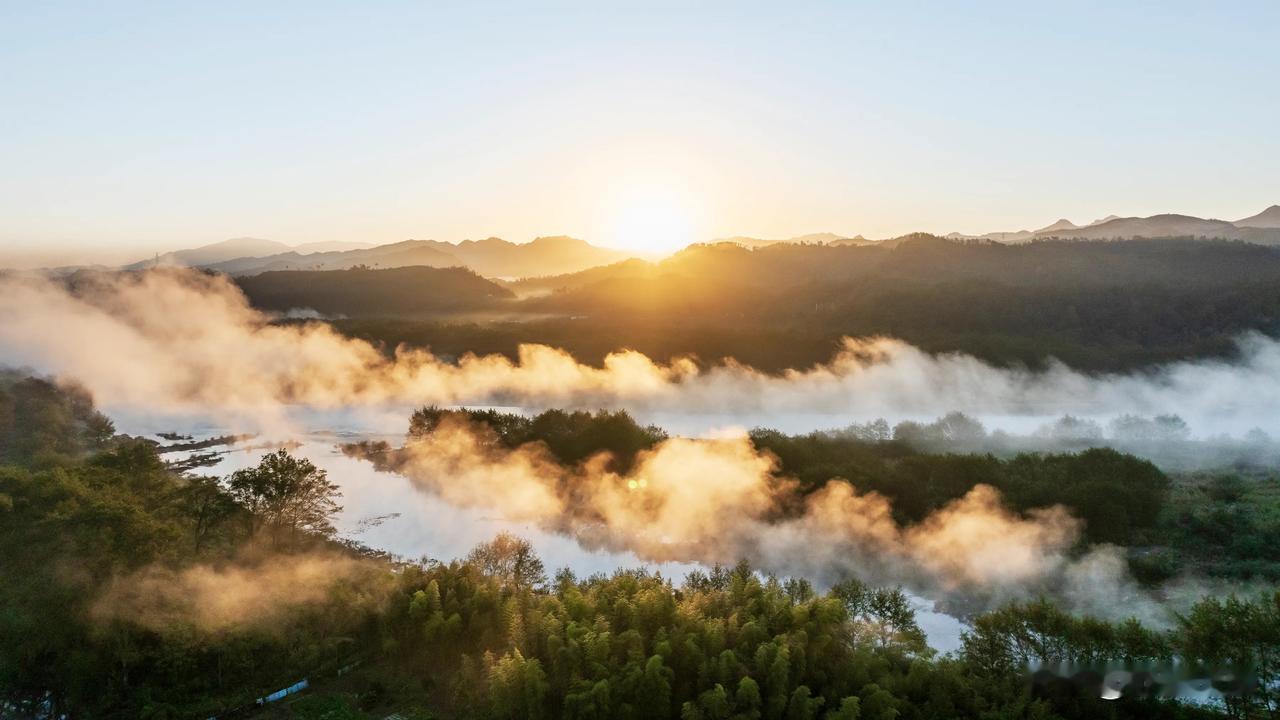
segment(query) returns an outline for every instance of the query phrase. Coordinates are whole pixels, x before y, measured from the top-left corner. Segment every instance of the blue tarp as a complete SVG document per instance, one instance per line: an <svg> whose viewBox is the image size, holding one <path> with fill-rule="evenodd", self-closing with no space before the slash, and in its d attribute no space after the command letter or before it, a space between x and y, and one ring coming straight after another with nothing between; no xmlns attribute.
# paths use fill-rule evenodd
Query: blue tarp
<svg viewBox="0 0 1280 720"><path fill-rule="evenodd" d="M308 686L308 680L304 679L293 685L270 694L257 700L255 704L262 705L268 703L277 701L307 688Z"/></svg>

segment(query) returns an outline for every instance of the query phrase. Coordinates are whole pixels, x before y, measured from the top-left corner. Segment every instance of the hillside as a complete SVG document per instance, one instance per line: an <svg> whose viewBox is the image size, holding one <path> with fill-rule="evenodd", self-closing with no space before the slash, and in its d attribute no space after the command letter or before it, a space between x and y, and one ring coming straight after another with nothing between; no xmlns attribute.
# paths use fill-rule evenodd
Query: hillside
<svg viewBox="0 0 1280 720"><path fill-rule="evenodd" d="M775 244L857 244L873 242L859 236L848 237L829 232L818 232L781 239L767 239L745 236L737 236L715 239L709 244L731 243L750 248L763 247Z"/></svg>
<svg viewBox="0 0 1280 720"><path fill-rule="evenodd" d="M426 240L411 240L365 248L304 254L295 250L261 257L242 257L207 265L208 269L235 275L248 275L281 270L341 270L363 265L384 268L411 266L447 267L464 266L484 276L516 278L546 276L575 272L629 258L627 253L595 246L579 239L557 236L537 238L529 243L514 243L497 238L455 243Z"/></svg>
<svg viewBox="0 0 1280 720"><path fill-rule="evenodd" d="M172 265L200 267L244 257L259 257L284 252L290 249L288 245L274 241L252 238L235 238L195 248L165 253L153 258L147 258L124 267L125 270L136 270L155 265Z"/></svg>
<svg viewBox="0 0 1280 720"><path fill-rule="evenodd" d="M404 267L389 269L357 269L326 271L274 271L237 279L239 285L254 306L265 310L281 312L296 309L310 309L326 315L362 316L367 315L389 316L484 310L495 307L514 297L513 293L463 268Z"/></svg>
<svg viewBox="0 0 1280 720"><path fill-rule="evenodd" d="M1280 279L1280 254L1266 248L1240 243L1177 241L1159 244L1135 242L1098 244L1063 241L1013 245L976 241L957 242L922 234L900 239L896 245L856 246L796 246L776 245L750 249L727 243L693 246L648 269L619 265L555 279L561 289L548 297L528 302L542 308L562 308L575 313L633 310L639 301L627 296L662 297L668 304L682 297L712 299L727 307L749 307L763 296L809 294L814 287L843 291L859 286L905 284L937 287L974 282L1007 287L1065 288L1130 287L1135 285L1216 286ZM750 295L718 297L707 288L745 286L755 288Z"/></svg>
<svg viewBox="0 0 1280 720"><path fill-rule="evenodd" d="M979 235L971 235L955 232L949 233L946 238L954 240L982 240L1005 243L1023 243L1038 239L1059 238L1100 240L1189 237L1242 240L1262 244L1280 244L1280 233L1268 231L1280 228L1280 206L1273 206L1258 214L1233 223L1178 214L1163 214L1146 217L1122 217L1109 215L1085 225L1078 225L1064 218L1036 230L1021 230L1009 232L991 232Z"/></svg>
<svg viewBox="0 0 1280 720"><path fill-rule="evenodd" d="M772 370L826 360L841 336L889 335L937 351L962 350L993 361L1042 365L1050 356L1088 369L1120 369L1174 358L1230 354L1237 334L1250 330L1280 332L1280 251L1247 243L1182 239L1108 242L1042 241L1017 245L911 236L892 246L863 247L775 245L752 250L731 244L694 246L656 265L619 265L546 281L543 290L558 285L560 289L517 304L529 316L573 318L571 329L546 320L542 325L475 330L471 339L497 351L549 337L586 353L587 360L608 349L631 347L665 357L693 351L708 361L727 354ZM399 338L435 344L442 330L383 327Z"/></svg>
<svg viewBox="0 0 1280 720"><path fill-rule="evenodd" d="M1240 332L1280 333L1280 250L1241 242L1180 239L1111 242L1041 241L1016 245L915 235L872 246L774 245L753 249L730 243L693 246L657 264L632 260L561 276L499 284L462 269L410 268L375 270L273 272L237 280L255 306L274 311L304 308L351 319L338 322L339 329L371 340L429 346L446 353L476 350L513 354L519 342L550 342L594 363L610 351L631 347L661 358L693 353L708 361L729 355L771 371L828 360L843 336L892 336L933 351L965 351L995 362L1041 366L1051 357L1085 369L1124 369L1177 358L1229 355ZM471 313L470 321L499 310L505 322L465 326L435 325Z"/></svg>
<svg viewBox="0 0 1280 720"><path fill-rule="evenodd" d="M321 252L304 254L293 251L262 257L246 257L207 266L208 269L233 275L249 275L282 270L339 270L362 266L387 268L412 266L453 267L463 264L459 258L434 247L427 241L410 241L352 250Z"/></svg>
<svg viewBox="0 0 1280 720"><path fill-rule="evenodd" d="M466 266L487 277L525 278L570 273L631 258L629 253L596 246L579 239L562 236L538 237L528 243L514 243L497 238L463 242L455 244L437 242L433 244L436 249L453 254Z"/></svg>
<svg viewBox="0 0 1280 720"><path fill-rule="evenodd" d="M645 277L653 274L657 265L644 260L634 258L611 264L592 268L574 273L527 278L501 283L521 296L536 296L591 285L603 281L631 277Z"/></svg>
<svg viewBox="0 0 1280 720"><path fill-rule="evenodd" d="M1250 217L1235 221L1233 224L1239 227L1270 228L1280 228L1280 205L1273 205L1262 212Z"/></svg>
<svg viewBox="0 0 1280 720"><path fill-rule="evenodd" d="M1082 228L1040 231L1035 234L1037 238L1057 237L1096 240L1147 238L1193 237L1242 240L1260 244L1280 244L1280 226L1242 227L1243 221L1235 223L1176 214L1161 214L1143 218L1136 217L1118 218ZM1264 213L1256 217L1260 223L1266 221Z"/></svg>

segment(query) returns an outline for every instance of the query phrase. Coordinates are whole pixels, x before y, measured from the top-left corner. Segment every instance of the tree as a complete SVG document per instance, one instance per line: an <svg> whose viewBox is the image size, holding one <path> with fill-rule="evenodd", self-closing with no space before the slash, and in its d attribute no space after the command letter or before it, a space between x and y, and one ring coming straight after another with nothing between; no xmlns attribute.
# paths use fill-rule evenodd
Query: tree
<svg viewBox="0 0 1280 720"><path fill-rule="evenodd" d="M1251 692L1226 697L1228 713L1233 717L1276 716L1280 714L1280 592L1274 592L1251 599L1243 599L1233 595L1223 599L1208 597L1198 602L1184 615L1178 616L1178 631L1173 637L1179 656L1208 667L1248 668L1254 674L1256 683Z"/></svg>
<svg viewBox="0 0 1280 720"><path fill-rule="evenodd" d="M786 713L786 720L811 720L816 717L818 711L824 703L824 697L812 698L810 688L805 685L800 685L791 694Z"/></svg>
<svg viewBox="0 0 1280 720"><path fill-rule="evenodd" d="M236 505L234 500L215 478L203 477L193 477L179 492L182 508L189 517L191 523L195 553L199 554L206 539L213 529L235 512Z"/></svg>
<svg viewBox="0 0 1280 720"><path fill-rule="evenodd" d="M538 660L526 658L516 650L499 659L490 666L487 677L488 685L488 701L491 717L505 720L536 719L545 716L545 698L549 689L545 674Z"/></svg>
<svg viewBox="0 0 1280 720"><path fill-rule="evenodd" d="M895 647L918 655L927 654L929 650L924 633L917 624L914 610L905 594L900 588L870 588L856 579L849 579L832 587L831 595L843 602L851 618L861 623L860 629L880 648Z"/></svg>
<svg viewBox="0 0 1280 720"><path fill-rule="evenodd" d="M897 708L897 702L892 694L875 683L869 683L859 692L861 716L864 720L895 720L901 712Z"/></svg>
<svg viewBox="0 0 1280 720"><path fill-rule="evenodd" d="M536 555L530 542L502 531L492 541L478 545L468 556L468 561L480 569L482 573L498 580L502 585L517 590L532 589L546 582L544 563Z"/></svg>
<svg viewBox="0 0 1280 720"><path fill-rule="evenodd" d="M707 720L724 720L730 716L730 703L727 691L722 684L716 684L713 688L702 693L698 699L698 706L701 711L701 717Z"/></svg>
<svg viewBox="0 0 1280 720"><path fill-rule="evenodd" d="M264 457L257 467L237 471L231 476L229 487L232 498L250 513L250 533L265 528L271 533L273 543L278 541L280 532L285 530L291 542L296 541L299 531L331 537L335 532L331 519L343 508L335 501L342 496L339 487L328 481L326 472L304 458L295 458L282 449Z"/></svg>
<svg viewBox="0 0 1280 720"><path fill-rule="evenodd" d="M838 709L827 712L826 720L860 720L861 715L859 698L855 696L850 696L843 699Z"/></svg>
<svg viewBox="0 0 1280 720"><path fill-rule="evenodd" d="M670 717L673 671L665 665L661 656L656 654L647 659L639 685L639 697L644 703L644 711L642 717L657 719Z"/></svg>
<svg viewBox="0 0 1280 720"><path fill-rule="evenodd" d="M735 711L741 716L754 719L760 716L762 700L759 684L749 676L742 678L735 693L734 706Z"/></svg>

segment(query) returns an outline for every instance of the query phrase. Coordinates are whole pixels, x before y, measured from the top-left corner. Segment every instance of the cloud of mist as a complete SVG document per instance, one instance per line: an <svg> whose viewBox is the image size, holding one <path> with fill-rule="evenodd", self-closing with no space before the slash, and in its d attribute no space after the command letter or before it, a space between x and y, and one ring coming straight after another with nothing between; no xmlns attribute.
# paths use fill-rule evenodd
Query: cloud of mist
<svg viewBox="0 0 1280 720"><path fill-rule="evenodd" d="M509 448L500 442L489 427L448 416L428 435L410 438L402 449L350 445L347 451L409 478L420 488L456 505L492 508L509 520L535 523L547 530L567 534L589 549L632 552L647 563L672 561L731 564L745 557L763 569L830 582L853 576L875 583L902 584L934 596L952 592L1004 597L1021 596L1059 580L1071 563L1068 552L1079 536L1080 524L1060 506L1036 510L1023 517L1006 510L996 489L981 484L916 525L902 526L893 517L889 500L876 492L862 493L849 483L835 478L811 493L801 493L796 481L780 474L776 457L756 449L745 435L707 439L671 438L638 455L627 473L611 472L607 453L572 466L560 464L540 442Z"/></svg>
<svg viewBox="0 0 1280 720"><path fill-rule="evenodd" d="M730 362L704 370L688 359L660 364L637 352L614 352L598 367L583 365L561 350L539 345L522 345L516 362L500 356L465 356L453 364L420 350L400 349L388 357L366 342L344 338L322 323L272 325L268 316L252 308L229 279L188 270L161 269L133 274L99 274L67 282L35 276L11 275L0 278L0 365L25 366L81 381L102 405L158 411L218 413L243 425L278 422L284 405L331 408L393 404L486 404L576 408L624 407L643 412L734 413L830 413L850 417L936 416L957 408L978 416L1111 415L1177 413L1208 432L1238 431L1259 425L1274 431L1280 399L1280 343L1258 335L1242 338L1240 361L1181 362L1130 374L1086 375L1057 364L1042 372L998 368L963 354L931 355L900 341L881 338L845 341L842 350L827 364L773 376Z"/></svg>
<svg viewBox="0 0 1280 720"><path fill-rule="evenodd" d="M158 565L149 566L131 574L114 578L93 602L91 616L99 622L125 621L160 632L179 625L189 624L204 632L250 627L266 631L286 619L290 613L321 603L340 585L348 588L351 603L378 597L385 583L379 581L379 569L374 563L332 553L314 553L274 555L256 562L241 561L219 566L200 564L177 570Z"/></svg>
<svg viewBox="0 0 1280 720"><path fill-rule="evenodd" d="M997 489L980 484L917 523L904 526L894 518L890 499L836 477L807 492L781 472L776 456L756 448L744 435L697 439L672 437L637 455L629 471L618 473L604 451L578 464L561 464L541 442L509 447L500 441L491 427L448 415L427 435L411 437L398 449L379 442L346 445L345 452L407 478L420 490L456 506L487 509L513 523L525 523L571 538L587 550L633 553L640 561L731 565L744 558L763 571L829 585L853 577L874 585L898 585L942 603L947 612L962 616L1041 595L1053 597L1067 610L1112 619L1137 617L1153 627L1169 626L1175 610L1183 610L1205 595L1249 590L1191 576L1178 577L1155 589L1144 588L1130 575L1125 549L1111 545L1079 546L1083 523L1059 505L1018 514L1005 507Z"/></svg>

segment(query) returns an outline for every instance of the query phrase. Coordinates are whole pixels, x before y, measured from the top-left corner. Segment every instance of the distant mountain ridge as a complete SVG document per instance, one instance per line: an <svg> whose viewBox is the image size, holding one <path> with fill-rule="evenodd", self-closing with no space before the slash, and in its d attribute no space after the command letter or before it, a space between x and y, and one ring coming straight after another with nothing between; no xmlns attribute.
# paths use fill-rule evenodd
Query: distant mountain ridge
<svg viewBox="0 0 1280 720"><path fill-rule="evenodd" d="M286 270L339 270L362 266L385 268L414 266L443 267L466 267L483 276L516 278L566 274L631 258L629 253L595 246L585 241L565 236L538 237L527 243L514 243L494 237L456 243L428 240L411 240L375 246L338 243L315 243L293 247L270 241L244 238L166 254L129 265L125 269L141 269L155 264L191 266L239 276Z"/></svg>
<svg viewBox="0 0 1280 720"><path fill-rule="evenodd" d="M483 276L493 278L526 279L569 275L635 258L635 254L593 245L586 241L565 236L548 236L517 244L495 237L454 243L431 240L411 240L375 246L362 243L336 242L309 243L291 247L277 242L253 238L236 238L192 249L171 252L131 264L124 269L141 269L155 264L192 266L239 276L286 270L338 270L364 266L382 268L415 266L467 268ZM1039 229L969 235L953 232L946 239L1014 244L1052 238L1087 240L1152 239L1183 237L1235 240L1264 245L1280 245L1280 205L1273 205L1258 214L1232 222L1177 214L1161 214L1148 217L1119 217L1112 214L1083 226L1063 218ZM872 246L892 247L911 235L880 240L822 232L775 240L741 236L718 239L709 244L728 243L751 249L782 245ZM542 284L542 291L555 285ZM536 283L523 289L533 290Z"/></svg>
<svg viewBox="0 0 1280 720"><path fill-rule="evenodd" d="M254 257L291 251L291 247L282 243L256 238L243 237L230 239L195 248L170 252L159 255L154 258L142 260L124 267L128 270L139 269L153 265L181 265L199 267L244 257Z"/></svg>
<svg viewBox="0 0 1280 720"><path fill-rule="evenodd" d="M1280 228L1280 205L1272 205L1262 212L1256 215L1236 221L1232 223L1238 227L1271 228Z"/></svg>
<svg viewBox="0 0 1280 720"><path fill-rule="evenodd" d="M855 301L873 285L889 295L908 285L946 289L928 302L974 288L1021 288L1016 292L1052 294L1065 287L1086 296L1094 288L1111 288L1118 292L1134 285L1241 287L1262 287L1280 276L1280 255L1275 247L1174 238L1163 244L1135 240L1100 243L1046 242L1009 244L956 240L920 234L863 247L786 244L749 248L722 243L693 246L658 263L626 263L538 282L536 287L521 283L511 285L533 310L583 317L668 314L672 317L724 316L742 318L754 313L788 311L801 318L824 313L836 321L845 313L863 312Z"/></svg>
<svg viewBox="0 0 1280 720"><path fill-rule="evenodd" d="M1188 237L1231 240L1237 240L1266 245L1280 245L1280 207L1274 205L1258 215L1234 222L1169 213L1143 217L1117 217L1088 226L1072 229L1039 231L1034 235L1036 239L1052 237L1091 240Z"/></svg>
<svg viewBox="0 0 1280 720"><path fill-rule="evenodd" d="M944 237L954 240L981 240L1006 243L1020 243L1049 238L1096 240L1131 239L1142 238L1152 239L1182 237L1198 237L1212 239L1238 240L1267 245L1280 244L1280 212L1280 205L1273 205L1259 214L1233 222L1169 213L1143 217L1123 217L1109 215L1086 225L1078 225L1064 218L1040 229L970 235L954 232Z"/></svg>
<svg viewBox="0 0 1280 720"><path fill-rule="evenodd" d="M737 236L715 239L710 243L731 243L750 248L761 247L777 244L819 244L834 245L857 244L874 242L859 235L852 237L844 236L829 232L807 234L783 239L765 239L746 236Z"/></svg>
<svg viewBox="0 0 1280 720"><path fill-rule="evenodd" d="M955 232L948 234L946 238L956 240L984 240L996 242L1013 243L1028 242L1039 236L1048 236L1056 234L1068 233L1112 219L1116 216L1110 216L1085 226L1077 225L1068 219L1062 218L1047 226L1036 230L1022 230L1011 232L993 232L980 235L966 235Z"/></svg>

